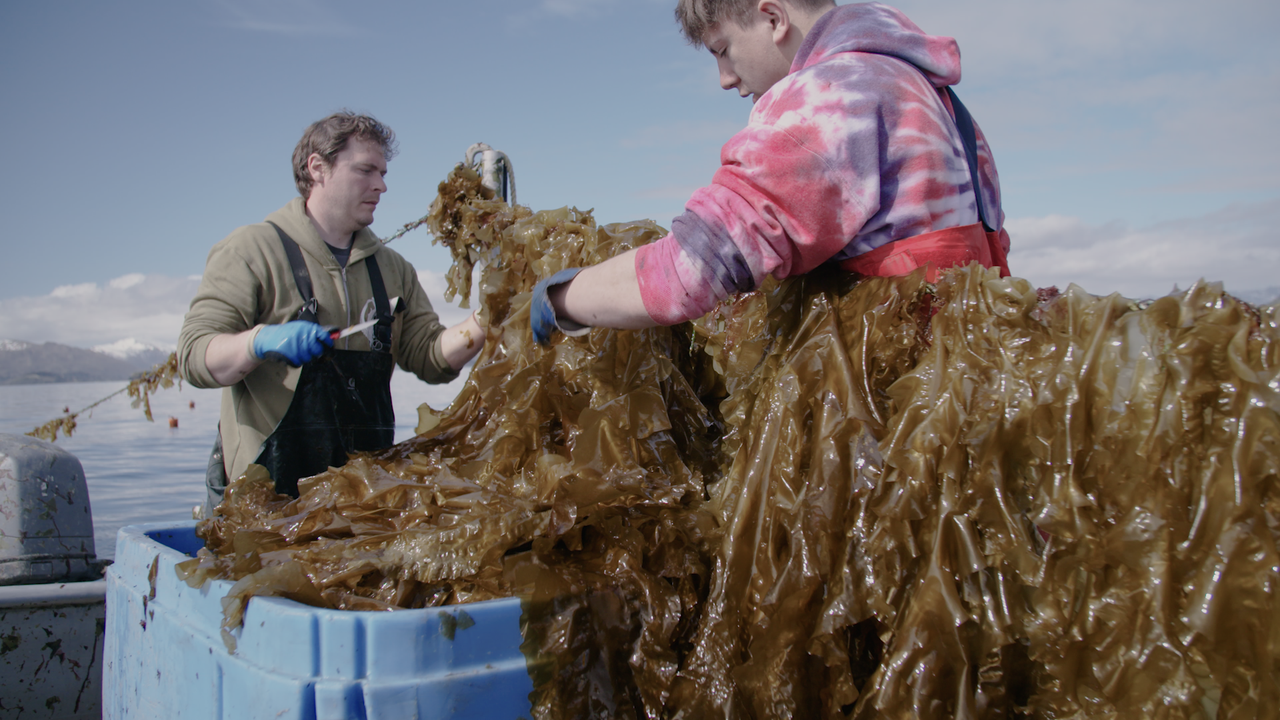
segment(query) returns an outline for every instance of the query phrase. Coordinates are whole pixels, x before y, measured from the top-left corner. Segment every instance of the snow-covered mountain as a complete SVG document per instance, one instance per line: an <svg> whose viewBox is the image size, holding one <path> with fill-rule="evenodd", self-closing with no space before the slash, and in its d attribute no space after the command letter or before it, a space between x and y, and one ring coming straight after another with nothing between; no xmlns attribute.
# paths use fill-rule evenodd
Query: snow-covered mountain
<svg viewBox="0 0 1280 720"><path fill-rule="evenodd" d="M36 343L11 339L0 339L0 385L124 380L165 360L172 351L128 339L90 349L73 347L56 343Z"/></svg>
<svg viewBox="0 0 1280 720"><path fill-rule="evenodd" d="M127 338L110 344L94 346L91 350L132 363L144 363L147 368L165 360L174 348L166 348L140 342L133 338Z"/></svg>

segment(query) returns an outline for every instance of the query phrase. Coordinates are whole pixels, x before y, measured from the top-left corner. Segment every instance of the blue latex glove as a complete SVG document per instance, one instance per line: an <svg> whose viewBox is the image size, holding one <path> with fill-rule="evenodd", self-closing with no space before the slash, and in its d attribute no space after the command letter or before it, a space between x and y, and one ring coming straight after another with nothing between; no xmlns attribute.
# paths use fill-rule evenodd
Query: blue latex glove
<svg viewBox="0 0 1280 720"><path fill-rule="evenodd" d="M329 329L308 321L296 320L278 325L266 325L259 330L252 343L253 353L258 359L283 361L294 367L298 367L318 357L333 344Z"/></svg>
<svg viewBox="0 0 1280 720"><path fill-rule="evenodd" d="M571 336L580 336L592 329L567 320L558 320L548 294L551 287L570 282L583 268L569 268L560 271L548 278L541 280L534 288L531 303L530 316L532 332L535 341L541 345L548 345L555 332L559 331Z"/></svg>

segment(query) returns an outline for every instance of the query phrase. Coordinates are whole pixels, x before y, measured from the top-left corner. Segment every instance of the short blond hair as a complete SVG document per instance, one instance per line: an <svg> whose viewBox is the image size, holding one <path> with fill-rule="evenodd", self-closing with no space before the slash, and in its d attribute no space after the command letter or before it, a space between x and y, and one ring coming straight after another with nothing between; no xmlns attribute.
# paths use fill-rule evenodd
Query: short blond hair
<svg viewBox="0 0 1280 720"><path fill-rule="evenodd" d="M687 41L696 48L704 47L702 38L711 26L723 21L731 21L740 26L745 26L750 15L758 6L759 0L678 0L675 10L675 16ZM833 4L833 0L781 0L786 3L805 10L815 10Z"/></svg>

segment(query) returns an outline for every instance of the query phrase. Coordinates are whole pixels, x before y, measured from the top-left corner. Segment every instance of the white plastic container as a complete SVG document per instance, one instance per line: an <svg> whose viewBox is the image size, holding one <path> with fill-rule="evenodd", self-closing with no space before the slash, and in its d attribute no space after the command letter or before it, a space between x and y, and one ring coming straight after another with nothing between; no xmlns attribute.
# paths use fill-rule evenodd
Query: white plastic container
<svg viewBox="0 0 1280 720"><path fill-rule="evenodd" d="M227 652L220 635L221 601L233 583L216 580L197 590L177 579L173 565L191 557L201 545L192 523L136 525L119 530L115 564L107 571L108 608L104 671L103 710L106 719L259 718L310 720L436 718L529 718L532 686L520 648L520 601L515 598L441 608L384 612L356 612L319 609L281 598L252 598L246 608L244 625L234 653Z"/></svg>

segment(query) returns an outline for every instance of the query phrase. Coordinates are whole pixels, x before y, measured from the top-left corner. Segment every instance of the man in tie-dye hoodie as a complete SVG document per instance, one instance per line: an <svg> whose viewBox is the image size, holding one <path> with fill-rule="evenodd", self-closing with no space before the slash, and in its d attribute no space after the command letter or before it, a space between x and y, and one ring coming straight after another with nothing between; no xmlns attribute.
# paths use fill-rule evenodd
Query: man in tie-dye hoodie
<svg viewBox="0 0 1280 720"><path fill-rule="evenodd" d="M927 35L898 10L875 2L836 7L832 0L679 0L676 14L690 43L707 48L717 60L722 86L754 101L748 125L722 148L721 165L710 185L695 192L665 238L590 268L566 270L538 284L532 310L535 338L545 343L557 329L576 335L591 326L634 328L673 324L701 316L731 294L753 290L769 273L779 278L803 274L828 261L863 275L900 275L925 265L930 271L974 261L1007 270L1008 235L1004 231L997 172L985 138L947 87L961 80L959 48L953 38ZM971 173L963 138L966 121L977 168Z"/></svg>

